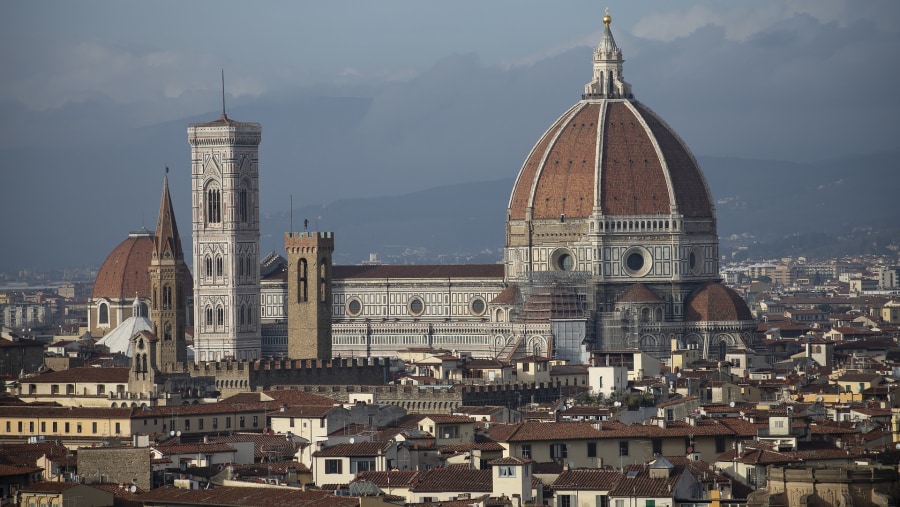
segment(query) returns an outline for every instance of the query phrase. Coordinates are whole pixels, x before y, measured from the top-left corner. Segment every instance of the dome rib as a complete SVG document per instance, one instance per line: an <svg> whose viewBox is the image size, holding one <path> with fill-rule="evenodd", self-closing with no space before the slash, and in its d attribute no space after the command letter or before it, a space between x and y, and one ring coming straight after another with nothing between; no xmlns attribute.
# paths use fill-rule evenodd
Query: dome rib
<svg viewBox="0 0 900 507"><path fill-rule="evenodd" d="M714 218L714 213L707 183L695 159L683 141L666 123L647 107L640 103L635 101L634 106L649 127L664 156L677 206L677 212L686 217L695 217Z"/></svg>
<svg viewBox="0 0 900 507"><path fill-rule="evenodd" d="M563 215L582 218L589 215L593 206L593 194L594 182L598 108L598 104L585 104L577 112L569 117L548 149L545 157L536 174L534 189L531 195L534 219L555 219ZM585 203L585 194L588 190L587 199L591 202Z"/></svg>
<svg viewBox="0 0 900 507"><path fill-rule="evenodd" d="M638 215L669 214L669 190L663 168L649 134L642 123L623 101L608 103L608 118L605 122L604 147L602 157L603 177L600 183L601 209L605 215Z"/></svg>
<svg viewBox="0 0 900 507"><path fill-rule="evenodd" d="M524 219L526 213L526 209L532 206L533 189L536 177L547 155L548 147L558 136L560 131L566 120L581 105L580 103L573 106L547 129L532 149L525 161L515 181L509 205L509 215Z"/></svg>

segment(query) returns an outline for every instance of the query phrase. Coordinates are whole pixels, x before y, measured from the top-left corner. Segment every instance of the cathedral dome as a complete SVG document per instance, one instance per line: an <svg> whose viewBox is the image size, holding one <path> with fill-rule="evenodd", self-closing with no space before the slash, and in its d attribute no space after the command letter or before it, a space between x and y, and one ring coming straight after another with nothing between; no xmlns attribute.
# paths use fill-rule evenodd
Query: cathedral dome
<svg viewBox="0 0 900 507"><path fill-rule="evenodd" d="M105 298L112 300L132 300L136 295L145 298L149 298L151 294L150 276L148 271L155 246L155 237L153 232L143 229L132 233L111 252L102 265L99 270L93 286L92 298L97 299ZM188 270L183 282L185 294L191 297L193 290L193 280Z"/></svg>
<svg viewBox="0 0 900 507"><path fill-rule="evenodd" d="M748 321L753 320L752 314L746 303L740 295L732 289L718 282L708 282L691 293L684 302L684 321L689 322L722 321Z"/></svg>
<svg viewBox="0 0 900 507"><path fill-rule="evenodd" d="M93 298L124 299L132 299L137 295L149 298L151 291L150 279L148 271L154 246L154 234L144 229L131 234L110 253L102 265L95 280L93 290Z"/></svg>
<svg viewBox="0 0 900 507"><path fill-rule="evenodd" d="M596 213L606 216L671 215L713 219L713 202L704 177L694 157L679 136L655 113L632 97L630 85L622 79L622 56L612 37L607 16L603 39L594 53L594 79L586 85L582 99L552 124L532 148L517 177L509 202L509 220L584 219Z"/></svg>

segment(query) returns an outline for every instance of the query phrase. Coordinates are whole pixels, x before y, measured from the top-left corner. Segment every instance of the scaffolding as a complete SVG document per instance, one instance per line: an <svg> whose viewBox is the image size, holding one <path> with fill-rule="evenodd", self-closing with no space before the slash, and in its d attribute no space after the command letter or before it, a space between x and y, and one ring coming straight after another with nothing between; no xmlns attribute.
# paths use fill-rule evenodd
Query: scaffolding
<svg viewBox="0 0 900 507"><path fill-rule="evenodd" d="M530 272L519 286L519 297L515 309L517 321L525 323L550 323L551 335L550 357L567 360L572 364L578 364L585 361L583 343L591 338L589 322L592 312L589 304L591 276L590 272L568 271Z"/></svg>

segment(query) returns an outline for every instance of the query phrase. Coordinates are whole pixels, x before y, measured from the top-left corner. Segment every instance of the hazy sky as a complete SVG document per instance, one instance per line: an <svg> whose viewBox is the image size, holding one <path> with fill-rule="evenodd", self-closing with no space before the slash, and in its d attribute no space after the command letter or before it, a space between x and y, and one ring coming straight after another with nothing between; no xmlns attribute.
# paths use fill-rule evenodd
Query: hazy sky
<svg viewBox="0 0 900 507"><path fill-rule="evenodd" d="M4 2L0 8L0 56L5 71L0 75L0 100L20 102L35 110L45 110L92 97L108 98L117 104L144 105L134 121L157 121L217 108L218 70L225 67L229 97L255 97L312 84L367 84L409 80L449 55L475 53L483 66L504 68L529 64L572 48L597 44L604 4L591 0L538 1L528 0L458 1L401 0L369 1L142 1L77 1ZM797 73L815 72L837 59L858 58L879 65L896 67L896 59L878 60L879 54L852 53L885 32L894 33L900 28L900 7L896 1L786 0L706 1L641 0L611 3L616 36L645 39L642 43L625 45L626 59L639 62L640 45L655 42L671 42L710 27L722 31L722 40L730 44L787 46L810 33L786 24L804 18L835 33L856 26L869 33L850 44L835 40L848 54L839 55L825 41ZM829 78L844 82L849 92L861 76L843 75L835 67ZM701 64L701 54L680 54L678 59L688 71ZM192 100L188 109L179 99L196 92L208 97L206 101ZM767 79L765 67L760 67L760 79ZM776 31L773 38L760 35Z"/></svg>
<svg viewBox="0 0 900 507"><path fill-rule="evenodd" d="M228 108L238 120L262 122L261 173L264 212L284 209L289 194L306 203L375 194L392 195L449 183L514 177L534 141L547 126L577 100L590 76L590 49L599 43L605 4L587 0L331 1L10 1L0 3L0 139L6 187L3 212L29 207L20 220L0 226L0 232L15 235L38 251L47 248L33 232L58 227L97 250L85 255L96 263L145 217L156 216L162 165L173 165L173 194L183 236L190 236L186 128L187 122L214 119L221 107L219 72L224 67ZM637 97L667 119L697 155L807 161L896 149L900 106L900 2L893 0L629 0L609 3L615 37L625 56L625 75ZM296 106L298 99L323 96L365 98L365 108L339 103L340 118L324 106ZM85 218L113 214L106 233L85 230ZM289 109L305 112L292 133ZM352 142L347 142L340 125L352 125ZM146 188L139 199L122 191Z"/></svg>

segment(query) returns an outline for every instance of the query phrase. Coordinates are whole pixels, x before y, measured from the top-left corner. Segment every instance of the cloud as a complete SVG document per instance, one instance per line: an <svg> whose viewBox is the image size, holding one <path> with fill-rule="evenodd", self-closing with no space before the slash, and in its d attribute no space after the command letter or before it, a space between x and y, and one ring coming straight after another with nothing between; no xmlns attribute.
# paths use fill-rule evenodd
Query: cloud
<svg viewBox="0 0 900 507"><path fill-rule="evenodd" d="M727 40L744 41L785 19L800 15L808 15L824 24L835 22L842 26L863 20L872 22L879 31L897 31L896 21L900 12L900 4L892 0L876 0L864 2L849 2L845 0L776 0L765 2L721 2L709 0L695 3L685 10L672 7L664 11L655 11L642 17L636 22L632 31L636 36L648 39L669 42L681 37L686 37L707 24L723 28Z"/></svg>

